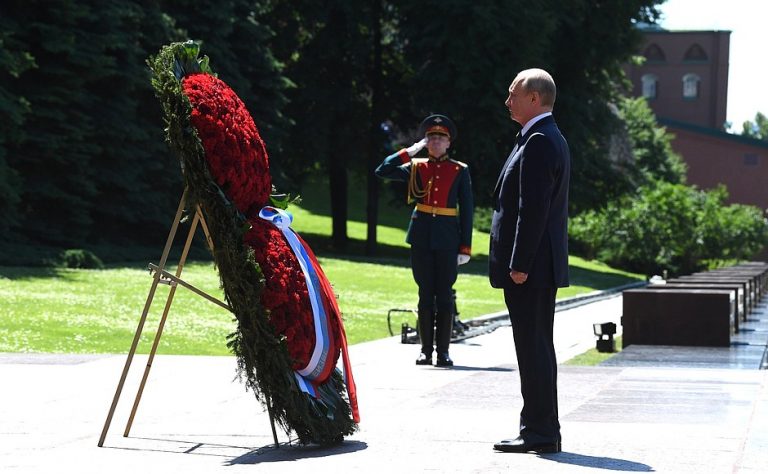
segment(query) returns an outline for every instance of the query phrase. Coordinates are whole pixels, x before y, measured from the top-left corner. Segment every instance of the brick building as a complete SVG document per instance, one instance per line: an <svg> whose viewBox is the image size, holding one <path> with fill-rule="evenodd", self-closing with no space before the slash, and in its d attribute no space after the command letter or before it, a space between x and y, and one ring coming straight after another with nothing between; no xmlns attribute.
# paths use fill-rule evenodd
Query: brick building
<svg viewBox="0 0 768 474"><path fill-rule="evenodd" d="M731 202L755 205L768 210L768 142L749 138L725 132L728 78L730 31L672 31L657 29L646 29L641 54L647 59L643 65L628 65L626 71L633 85L633 95L646 97L660 124L664 125L675 137L672 143L672 148L682 156L688 167L688 182L706 190L721 183L727 185Z"/></svg>

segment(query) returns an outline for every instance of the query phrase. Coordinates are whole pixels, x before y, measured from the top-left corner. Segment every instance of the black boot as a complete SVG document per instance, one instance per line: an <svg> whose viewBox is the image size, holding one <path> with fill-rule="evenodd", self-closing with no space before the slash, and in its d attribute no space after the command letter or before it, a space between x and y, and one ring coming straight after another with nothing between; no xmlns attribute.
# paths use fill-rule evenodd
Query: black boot
<svg viewBox="0 0 768 474"><path fill-rule="evenodd" d="M418 321L419 337L422 345L420 357L416 361L416 365L432 365L432 359L434 335L434 313L431 311L427 311L419 310Z"/></svg>
<svg viewBox="0 0 768 474"><path fill-rule="evenodd" d="M449 356L449 347L453 324L453 319L452 314L445 312L438 312L436 319L436 333L437 355L437 361L436 366L441 367L448 367L453 366L453 362Z"/></svg>

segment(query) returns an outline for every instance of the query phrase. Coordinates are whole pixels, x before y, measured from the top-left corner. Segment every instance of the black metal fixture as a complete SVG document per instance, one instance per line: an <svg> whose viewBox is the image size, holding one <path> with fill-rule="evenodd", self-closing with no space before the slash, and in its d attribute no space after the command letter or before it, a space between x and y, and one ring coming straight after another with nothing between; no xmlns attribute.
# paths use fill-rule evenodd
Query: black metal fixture
<svg viewBox="0 0 768 474"><path fill-rule="evenodd" d="M611 353L616 352L615 341L613 337L616 332L616 324L612 322L607 322L605 323L599 323L593 324L593 331L596 337L597 335L596 347L597 351L603 353Z"/></svg>

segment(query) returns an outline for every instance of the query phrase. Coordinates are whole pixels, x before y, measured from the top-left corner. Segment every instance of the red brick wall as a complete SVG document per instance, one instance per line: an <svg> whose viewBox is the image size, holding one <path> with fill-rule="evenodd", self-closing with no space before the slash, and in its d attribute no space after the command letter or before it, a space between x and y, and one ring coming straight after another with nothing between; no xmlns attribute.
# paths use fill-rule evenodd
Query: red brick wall
<svg viewBox="0 0 768 474"><path fill-rule="evenodd" d="M729 202L755 205L763 209L768 209L768 143L763 146L749 144L738 136L723 133L709 134L667 125L668 131L675 135L672 145L675 151L682 155L688 167L688 183L696 185L702 189L711 188L721 183L727 186L730 198Z"/></svg>
<svg viewBox="0 0 768 474"><path fill-rule="evenodd" d="M658 77L657 98L649 100L649 104L658 117L673 119L723 131L726 118L730 31L644 31L644 43L639 52L642 56L648 46L654 44L658 46L664 54L665 61L648 60L641 66L626 66L626 71L633 85L632 96L642 96L642 86L641 77L646 74L653 74ZM687 99L683 97L682 77L689 73L697 74L701 79L698 99ZM686 61L684 57L689 48L697 43L707 55L707 61Z"/></svg>

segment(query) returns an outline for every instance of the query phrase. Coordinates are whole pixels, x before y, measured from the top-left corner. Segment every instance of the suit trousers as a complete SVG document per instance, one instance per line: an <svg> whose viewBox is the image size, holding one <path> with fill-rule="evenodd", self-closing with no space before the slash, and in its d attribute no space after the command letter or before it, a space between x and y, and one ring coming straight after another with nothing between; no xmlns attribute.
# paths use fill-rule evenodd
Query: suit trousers
<svg viewBox="0 0 768 474"><path fill-rule="evenodd" d="M557 363L553 340L554 311L557 288L532 288L524 284L504 288L504 295L512 326L519 371L523 401L523 408L520 415L520 434L526 441L534 443L542 442L546 443L560 441L560 426L558 416L557 383Z"/></svg>

